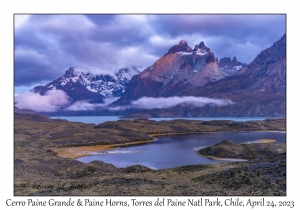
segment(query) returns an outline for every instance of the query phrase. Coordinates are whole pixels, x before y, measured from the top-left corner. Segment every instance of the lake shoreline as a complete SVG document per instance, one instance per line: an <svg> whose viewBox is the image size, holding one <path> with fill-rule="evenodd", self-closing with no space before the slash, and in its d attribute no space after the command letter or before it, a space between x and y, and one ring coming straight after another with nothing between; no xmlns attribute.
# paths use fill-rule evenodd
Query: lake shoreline
<svg viewBox="0 0 300 210"><path fill-rule="evenodd" d="M58 148L51 148L51 149L58 154L56 155L60 157L67 158L76 159L80 157L96 155L97 154L93 154L93 152L104 151L110 150L114 150L116 146L117 147L120 147L138 144L148 144L146 143L157 141L157 139L153 139L155 140L145 141L131 142L127 143L123 143L107 145L103 145L83 146L70 147Z"/></svg>
<svg viewBox="0 0 300 210"><path fill-rule="evenodd" d="M154 140L144 141L139 141L123 143L116 144L98 145L87 146L85 145L81 145L69 147L57 148L52 148L50 149L57 153L57 155L61 157L66 158L76 159L81 157L97 155L96 153L100 151L114 150L116 146L117 147L122 146L120 147L138 144L145 144L159 140L155 138ZM186 135L203 134L224 133L234 133L231 131L222 131L218 132L202 132L186 133L188 132L181 133L177 133L155 134L147 134L151 137L159 137L173 135ZM272 130L268 131L250 131L253 132L280 132L282 131L277 131ZM222 160L222 159L215 157L211 157L209 156L207 157L216 160ZM245 132L250 132L248 131L234 131L238 133ZM270 142L259 142L262 143L272 143ZM201 156L205 157L204 155Z"/></svg>
<svg viewBox="0 0 300 210"><path fill-rule="evenodd" d="M116 146L117 147L128 146L138 144L145 144L159 140L155 138L154 140L144 141L137 141L124 143L114 144L100 145L84 146L86 145L72 147L74 146L69 147L57 148L52 148L50 149L57 153L57 155L61 157L66 158L76 159L81 157L97 155L96 153L100 151L105 151L114 150ZM236 132L228 131L222 131L218 132L209 132L181 133L177 133L155 134L147 134L151 137L157 137L177 135L187 135L202 134L223 133L236 133L249 132L247 131L234 131ZM262 139L261 142L253 142L256 141L260 141L255 139L252 143L272 143L276 140ZM207 158L210 158L214 160L222 160L222 159L215 157L211 156L207 156ZM273 131L250 131L253 132L278 132L280 133L282 131L277 131L271 130ZM202 155L200 156L206 157L206 156ZM248 142L244 142L245 144Z"/></svg>
<svg viewBox="0 0 300 210"><path fill-rule="evenodd" d="M203 133L268 131L284 131L286 127L286 119L281 119L247 122L217 121L205 121L179 120L158 122L154 121L142 120L107 122L98 125L81 123L64 120L53 120L41 115L34 114L14 113L14 196L114 196L180 196L184 195L195 196L229 196L246 195L250 196L275 195L286 196L286 170L285 166L286 154L271 156L265 159L221 164L198 164L154 170L140 165L134 165L124 168L118 168L113 165L97 160L88 163L84 163L70 158L63 158L58 156L55 148L64 149L71 147L79 148L78 145L89 146L99 145L109 147L113 145L129 145L133 142L141 144L154 140L155 136L177 135ZM93 186L84 190L75 188L71 190L61 188L63 182L67 188L71 184ZM42 187L52 185L56 188L51 191L45 188L33 188L34 183L40 183ZM272 177L268 176L271 169ZM242 171L245 176L240 176ZM275 184L270 185L270 181Z"/></svg>

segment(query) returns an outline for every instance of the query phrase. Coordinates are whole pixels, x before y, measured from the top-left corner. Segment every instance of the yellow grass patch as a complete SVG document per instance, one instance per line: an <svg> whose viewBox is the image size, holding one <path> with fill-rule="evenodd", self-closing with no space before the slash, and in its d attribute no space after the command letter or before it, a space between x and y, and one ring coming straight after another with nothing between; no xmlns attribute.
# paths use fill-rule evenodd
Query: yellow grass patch
<svg viewBox="0 0 300 210"><path fill-rule="evenodd" d="M151 142L157 140L155 139L156 140L144 141L135 142L125 143L115 144L107 145L103 145L83 146L74 147L56 148L50 148L55 152L57 152L57 155L64 158L68 158L75 159L79 157L94 155L94 153L101 151L113 150L116 147L131 145L136 144L141 144Z"/></svg>
<svg viewBox="0 0 300 210"><path fill-rule="evenodd" d="M258 140L249 141L241 143L241 144L245 144L260 143L273 143L277 141L273 139L256 139Z"/></svg>

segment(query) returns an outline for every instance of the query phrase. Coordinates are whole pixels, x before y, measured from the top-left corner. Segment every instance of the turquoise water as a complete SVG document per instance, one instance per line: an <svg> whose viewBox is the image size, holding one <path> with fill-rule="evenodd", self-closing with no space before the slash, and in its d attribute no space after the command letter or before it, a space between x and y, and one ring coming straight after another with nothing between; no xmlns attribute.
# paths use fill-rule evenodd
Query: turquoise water
<svg viewBox="0 0 300 210"><path fill-rule="evenodd" d="M50 117L53 119L65 119L72 122L77 122L90 123L99 124L108 121L116 121L122 119L120 116L62 116L58 117ZM231 120L239 122L241 121L260 120L264 120L268 118L266 117L199 117L197 118L150 118L148 119L157 121L166 120L180 119L193 120L202 120L206 121L213 120Z"/></svg>
<svg viewBox="0 0 300 210"><path fill-rule="evenodd" d="M138 164L146 166L155 169L160 169L196 164L211 164L227 162L230 160L215 160L197 155L195 151L201 147L212 145L226 139L230 139L237 143L247 142L262 139L274 139L278 142L286 142L286 134L278 132L222 132L220 133L203 134L183 135L177 135L163 136L156 138L159 140L145 144L122 147L118 147L111 151L100 151L95 154L96 155L81 157L76 160L86 163L96 160L98 160L115 165L117 167L125 167Z"/></svg>

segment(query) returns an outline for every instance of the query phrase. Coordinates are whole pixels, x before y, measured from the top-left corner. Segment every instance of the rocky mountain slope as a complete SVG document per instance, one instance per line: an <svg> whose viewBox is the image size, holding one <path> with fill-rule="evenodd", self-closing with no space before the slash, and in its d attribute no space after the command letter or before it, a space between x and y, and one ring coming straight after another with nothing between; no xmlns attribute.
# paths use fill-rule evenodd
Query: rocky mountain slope
<svg viewBox="0 0 300 210"><path fill-rule="evenodd" d="M103 103L103 99L108 98L119 97L124 92L126 88L129 83L132 76L127 68L121 69L113 75L105 74L107 75L99 74L94 74L90 72L86 72L79 68L70 67L65 73L65 74L56 80L51 82L44 86L37 86L31 91L44 95L47 91L52 90L63 90L72 99L72 103L79 101L85 100L91 103Z"/></svg>
<svg viewBox="0 0 300 210"><path fill-rule="evenodd" d="M189 117L206 116L280 116L282 117L286 115L286 34L281 39L276 42L270 47L264 50L248 65L243 67L235 74L231 76L226 72L225 67L229 63L229 59L221 59L219 63L222 67L220 69L212 52L201 43L192 51L187 47L182 47L187 44L183 41L176 47L172 47L167 54L144 71L132 78L128 88L119 100L113 103L119 105L125 105L143 96L161 97L176 96L186 96L205 97L221 99L230 99L235 103L225 106L217 106L207 105L203 107L197 107L192 105L180 104L171 108L166 109L144 110L137 111L127 117L134 116L134 117L145 116L146 112L148 117L176 117L185 116ZM173 70L179 67L174 76L172 74ZM238 63L234 58L230 63ZM195 51L200 53L195 56ZM185 52L177 50L187 50Z"/></svg>
<svg viewBox="0 0 300 210"><path fill-rule="evenodd" d="M43 95L49 90L64 90L72 100L71 104L81 100L90 103L104 103L105 98L120 97L117 101L113 102L108 109L100 108L88 111L77 110L71 115L126 115L126 117L189 117L214 116L218 117L235 116L254 116L285 117L286 113L286 35L285 35L270 47L264 50L248 65L237 61L236 57L231 58L227 57L218 60L204 42L197 44L193 49L183 40L169 49L167 53L153 64L138 74L132 77L127 69L122 69L113 75L97 75L72 67L60 78L44 86L37 86L32 91ZM171 107L144 110L138 106L131 107L132 103L144 97L161 98L190 96L198 98L203 97L211 99L230 101L230 103L220 105L209 103L200 106L190 103L178 103ZM68 115L69 110L58 110L58 114L62 112Z"/></svg>
<svg viewBox="0 0 300 210"><path fill-rule="evenodd" d="M135 100L144 96L158 97L162 96L165 97L179 95L180 91L187 85L190 85L194 87L202 87L207 84L221 79L229 75L227 72L220 69L214 55L209 48L207 48L203 41L196 45L193 49L189 47L186 41L182 40L176 45L170 48L168 52L151 66L147 68L139 74L134 76L129 84L127 89L118 101L113 104L118 105L125 105L129 104L131 100Z"/></svg>

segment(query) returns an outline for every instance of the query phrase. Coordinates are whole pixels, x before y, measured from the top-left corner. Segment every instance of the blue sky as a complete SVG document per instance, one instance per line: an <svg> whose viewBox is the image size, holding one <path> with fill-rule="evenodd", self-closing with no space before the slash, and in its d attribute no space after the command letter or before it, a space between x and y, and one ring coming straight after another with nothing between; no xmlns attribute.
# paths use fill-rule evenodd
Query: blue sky
<svg viewBox="0 0 300 210"><path fill-rule="evenodd" d="M125 67L137 69L141 71L151 65L167 52L169 48L183 40L187 41L189 46L193 47L203 41L218 58L236 56L238 61L249 63L263 50L270 46L285 34L286 26L286 15L193 15L189 14L171 15L90 15L15 15L14 46L14 73L15 95L31 89L37 85L43 85L60 77L71 66L77 66L98 73L109 73Z"/></svg>

